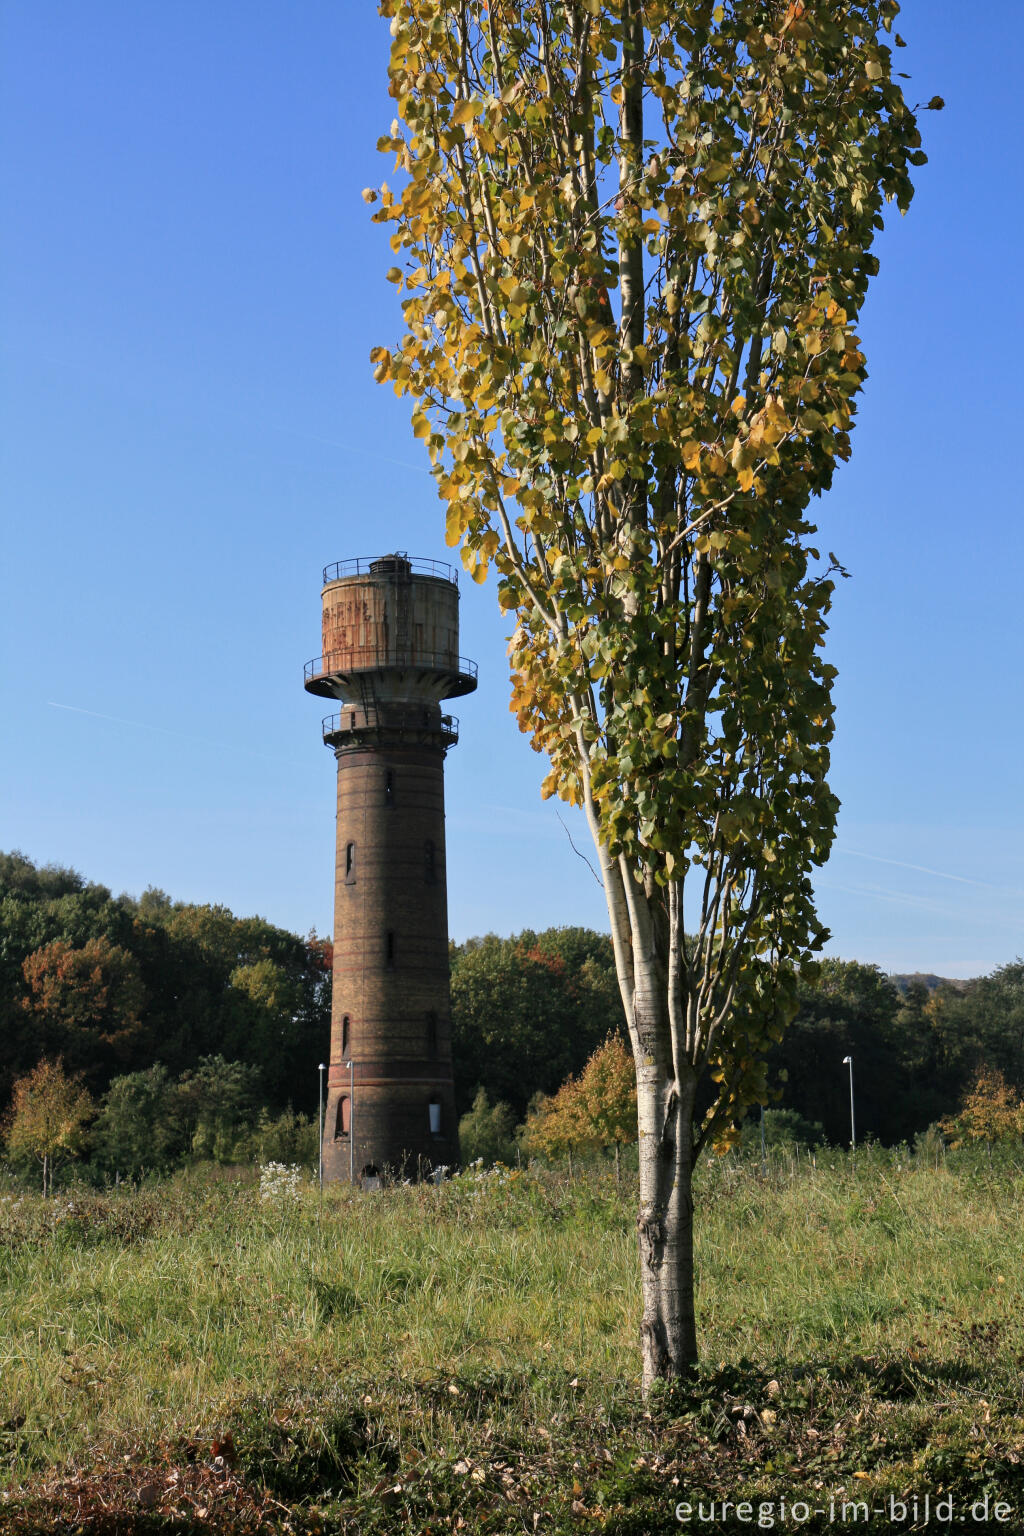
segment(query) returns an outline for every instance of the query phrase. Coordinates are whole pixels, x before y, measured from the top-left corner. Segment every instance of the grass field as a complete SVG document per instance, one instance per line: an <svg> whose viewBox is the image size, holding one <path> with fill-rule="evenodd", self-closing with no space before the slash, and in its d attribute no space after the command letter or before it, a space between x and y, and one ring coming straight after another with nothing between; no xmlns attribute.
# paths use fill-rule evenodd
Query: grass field
<svg viewBox="0 0 1024 1536"><path fill-rule="evenodd" d="M765 1178L756 1165L717 1159L702 1170L698 1230L702 1374L644 1404L637 1393L639 1297L634 1188L593 1172L575 1181L518 1172L358 1195L310 1187L263 1201L254 1176L201 1170L137 1190L59 1192L49 1203L12 1183L0 1196L0 1531L597 1532L636 1536L686 1529L829 1529L841 1523L842 1503L865 1505L871 1528L941 1530L948 1498L953 1528L1021 1530L1024 1513L1023 1170L967 1157L938 1167L903 1154L819 1155L818 1166L779 1153ZM748 1519L722 1502L752 1504Z"/></svg>

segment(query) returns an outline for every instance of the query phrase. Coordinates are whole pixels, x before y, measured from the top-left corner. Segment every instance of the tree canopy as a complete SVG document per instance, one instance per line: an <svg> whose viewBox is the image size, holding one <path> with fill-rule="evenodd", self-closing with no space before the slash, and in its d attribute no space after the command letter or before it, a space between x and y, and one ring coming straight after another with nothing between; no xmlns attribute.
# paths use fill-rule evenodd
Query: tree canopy
<svg viewBox="0 0 1024 1536"><path fill-rule="evenodd" d="M478 1089L485 1088L490 1100L507 1104L522 1119L534 1093L553 1093L567 1077L579 1071L596 1045L610 1030L622 1029L622 1012L609 937L576 927L535 932L529 929L505 939L490 935L451 947L452 1032L457 1101L461 1109L468 1110Z"/></svg>
<svg viewBox="0 0 1024 1536"><path fill-rule="evenodd" d="M40 868L18 853L0 855L0 1102L9 1095L14 1078L34 1067L45 1056L61 1056L70 1069L83 1071L93 1092L103 1092L114 1077L162 1065L172 1076L196 1068L201 1058L218 1054L247 1063L258 1071L262 1099L271 1110L316 1108L318 1087L316 1069L329 1036L330 945L313 934L304 940L257 917L237 918L225 907L175 902L158 890L147 890L140 899L118 896L69 869Z"/></svg>

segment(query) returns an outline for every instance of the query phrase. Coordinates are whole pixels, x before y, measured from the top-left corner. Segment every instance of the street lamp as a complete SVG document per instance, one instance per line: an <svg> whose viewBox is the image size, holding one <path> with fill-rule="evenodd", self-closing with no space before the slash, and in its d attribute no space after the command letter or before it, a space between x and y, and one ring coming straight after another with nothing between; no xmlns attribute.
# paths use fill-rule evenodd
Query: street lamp
<svg viewBox="0 0 1024 1536"><path fill-rule="evenodd" d="M349 1071L349 1131L350 1153L350 1185L354 1185L354 1062L351 1058L346 1064Z"/></svg>
<svg viewBox="0 0 1024 1536"><path fill-rule="evenodd" d="M323 1182L323 1134L324 1130L323 1083L324 1085L323 1074L326 1069L326 1064L320 1063L318 1068L319 1074L319 1186L322 1194Z"/></svg>
<svg viewBox="0 0 1024 1536"><path fill-rule="evenodd" d="M843 1064L849 1066L850 1100L851 1140L851 1149L855 1149L854 1093L853 1078L853 1060L852 1055L848 1055L843 1060Z"/></svg>

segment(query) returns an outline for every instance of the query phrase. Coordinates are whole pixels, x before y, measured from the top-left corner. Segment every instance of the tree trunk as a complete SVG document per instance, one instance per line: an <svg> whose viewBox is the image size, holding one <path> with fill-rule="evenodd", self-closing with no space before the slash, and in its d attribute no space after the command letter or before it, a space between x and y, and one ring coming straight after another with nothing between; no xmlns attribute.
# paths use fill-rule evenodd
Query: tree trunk
<svg viewBox="0 0 1024 1536"><path fill-rule="evenodd" d="M620 1144L617 1139L614 1144L615 1170L615 1177L617 1186L621 1181L620 1158Z"/></svg>
<svg viewBox="0 0 1024 1536"><path fill-rule="evenodd" d="M692 1173L693 1169L692 1126L694 1085L644 1083L640 1088L640 1138L639 1145L640 1207L638 1223L643 1305L641 1336L644 1394L656 1380L684 1376L697 1364L694 1281Z"/></svg>
<svg viewBox="0 0 1024 1536"><path fill-rule="evenodd" d="M42 1161L42 1187L43 1197L46 1198L47 1194L47 1181L48 1159L46 1154L44 1153Z"/></svg>

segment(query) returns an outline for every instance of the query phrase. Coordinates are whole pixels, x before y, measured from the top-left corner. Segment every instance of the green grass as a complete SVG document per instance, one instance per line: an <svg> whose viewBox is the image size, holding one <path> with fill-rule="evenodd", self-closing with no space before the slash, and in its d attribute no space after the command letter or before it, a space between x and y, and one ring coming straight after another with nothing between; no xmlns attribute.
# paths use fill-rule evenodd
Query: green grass
<svg viewBox="0 0 1024 1536"><path fill-rule="evenodd" d="M698 1379L642 1402L637 1391L639 1294L634 1189L592 1172L576 1182L528 1173L353 1195L341 1188L263 1204L255 1181L202 1169L141 1190L61 1191L50 1203L12 1185L0 1194L0 1531L134 1531L578 1531L634 1536L681 1529L673 1513L677 1500L836 1501L953 1496L959 1515L977 1498L1006 1499L1018 1530L1024 1511L1023 1172L966 1158L937 1169L899 1153L774 1160L769 1177L727 1158L702 1170L698 1243L702 1368ZM829 1529L813 1515L800 1529Z"/></svg>

